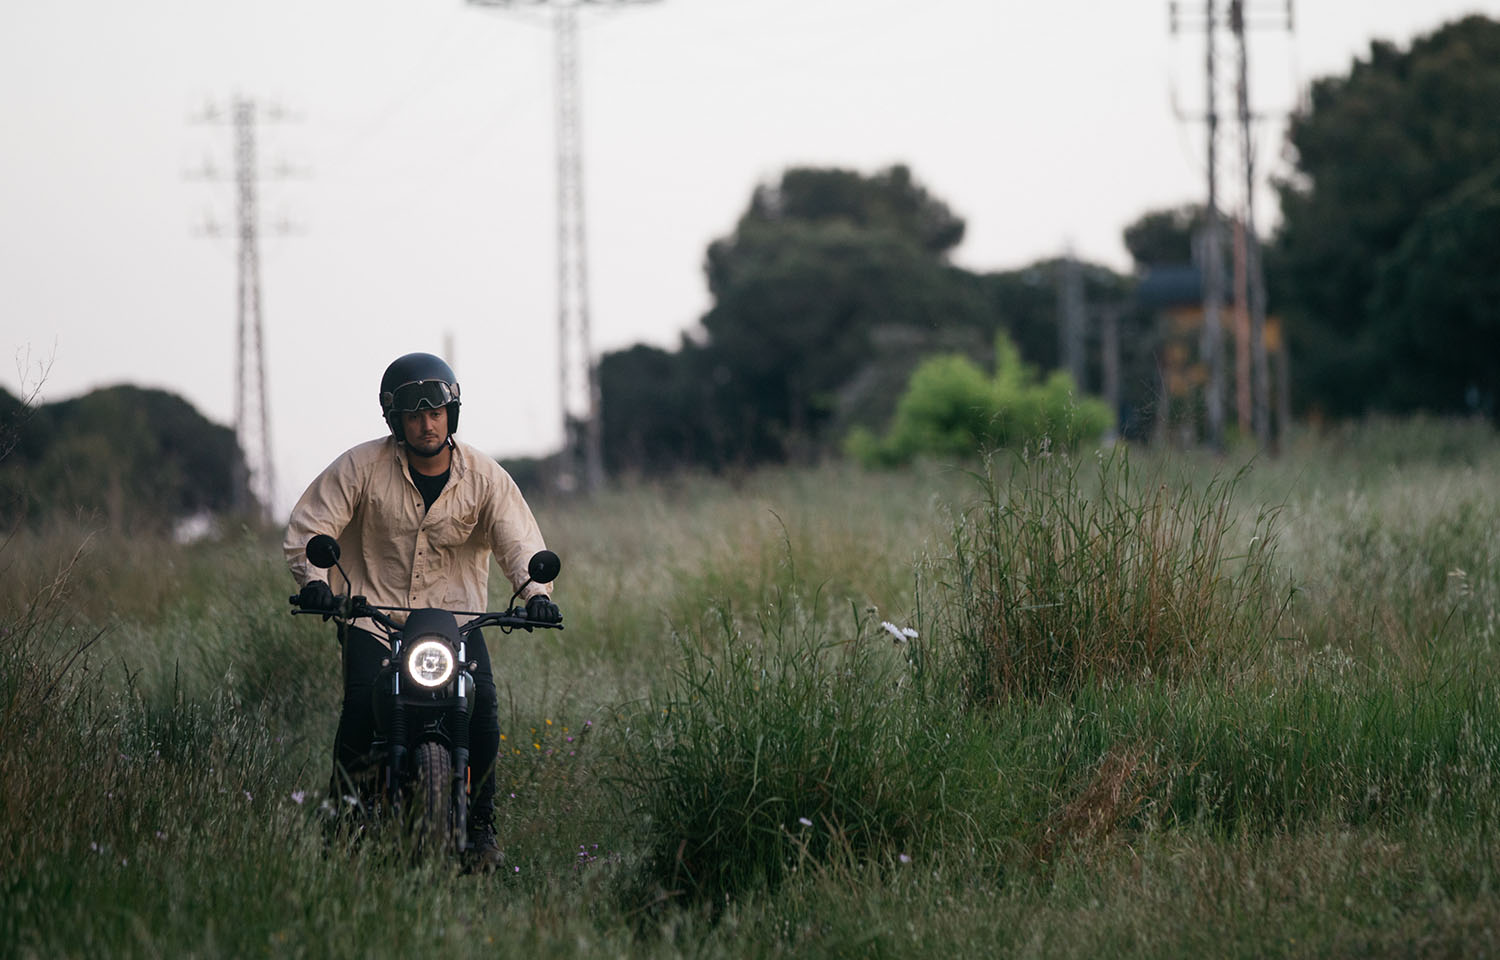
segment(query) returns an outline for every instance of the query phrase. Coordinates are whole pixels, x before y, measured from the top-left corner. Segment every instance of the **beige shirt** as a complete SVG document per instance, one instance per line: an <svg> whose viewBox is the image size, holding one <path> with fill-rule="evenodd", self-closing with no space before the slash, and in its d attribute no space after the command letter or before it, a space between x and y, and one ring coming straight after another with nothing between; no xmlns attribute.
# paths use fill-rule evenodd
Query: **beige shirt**
<svg viewBox="0 0 1500 960"><path fill-rule="evenodd" d="M529 558L545 546L537 524L513 479L499 464L470 445L454 440L449 480L427 511L410 474L403 448L392 437L360 444L340 456L311 483L292 511L284 542L286 560L299 585L325 578L337 594L345 587L337 570L321 571L306 560L305 545L314 534L327 533L340 541L342 565L352 581L352 593L365 596L372 604L478 612L488 610L489 560L492 552L513 588L526 582ZM551 592L545 585L528 584L522 597ZM354 625L372 630L370 620L359 620ZM393 618L403 622L406 614L392 613Z"/></svg>

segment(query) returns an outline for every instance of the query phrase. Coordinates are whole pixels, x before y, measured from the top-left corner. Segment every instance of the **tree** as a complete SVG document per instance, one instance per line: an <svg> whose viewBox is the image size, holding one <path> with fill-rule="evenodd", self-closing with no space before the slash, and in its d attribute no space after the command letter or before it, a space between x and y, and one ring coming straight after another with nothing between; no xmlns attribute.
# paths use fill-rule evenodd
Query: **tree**
<svg viewBox="0 0 1500 960"><path fill-rule="evenodd" d="M913 180L910 170L903 165L895 165L868 177L851 170L819 168L788 168L777 185L758 186L738 228L741 232L756 223L782 223L786 222L823 223L839 220L861 230L887 230L901 235L929 254L943 257L963 239L965 222Z"/></svg>
<svg viewBox="0 0 1500 960"><path fill-rule="evenodd" d="M675 353L642 344L604 355L600 364L600 389L605 399L602 428L606 470L612 474L632 472L644 475L660 474L687 464L716 464L733 459L714 387L716 376L709 353L686 337Z"/></svg>
<svg viewBox="0 0 1500 960"><path fill-rule="evenodd" d="M710 255L714 306L703 319L711 352L727 375L719 385L737 422L752 424L759 435L750 447L799 457L820 444L822 426L837 414L837 392L873 354L872 336L879 328L894 326L931 330L954 326L983 328L993 321L973 276L949 266L891 227L860 227L841 217L830 221L745 222L730 243L719 244Z"/></svg>
<svg viewBox="0 0 1500 960"><path fill-rule="evenodd" d="M991 338L994 329L1003 330L1015 344L1024 362L1043 369L1053 369L1061 364L1058 325L1059 296L1058 289L1066 263L1060 257L1036 261L1020 269L990 273L978 278L991 310ZM1117 305L1128 298L1131 280L1102 265L1080 262L1085 302L1092 309ZM1098 357L1097 343L1090 343L1089 356Z"/></svg>
<svg viewBox="0 0 1500 960"><path fill-rule="evenodd" d="M1495 165L1431 206L1406 233L1398 249L1382 261L1371 305L1379 336L1402 359L1393 366L1388 392L1395 406L1442 411L1482 412L1500 422L1500 165Z"/></svg>
<svg viewBox="0 0 1500 960"><path fill-rule="evenodd" d="M100 389L70 400L39 406L25 422L16 448L0 464L0 504L21 503L20 512L34 520L80 512L99 514L120 525L156 525L201 511L224 512L234 508L237 488L243 494L244 463L232 430L209 422L181 397L163 391L124 385ZM17 403L7 395L0 406L14 413Z"/></svg>
<svg viewBox="0 0 1500 960"><path fill-rule="evenodd" d="M1372 406L1400 412L1429 404L1443 392L1435 385L1417 390L1399 373L1404 361L1399 318L1380 314L1397 300L1374 297L1383 270L1404 269L1410 262L1394 255L1415 226L1500 155L1500 124L1493 122L1500 93L1500 22L1473 15L1415 40L1407 52L1383 41L1372 44L1368 59L1357 60L1348 75L1315 81L1307 107L1293 117L1288 134L1296 171L1278 184L1283 221L1267 257L1267 274L1278 309L1288 323L1299 399L1333 414L1354 414ZM1425 317L1421 323L1441 331L1456 320L1446 314ZM1452 380L1462 371L1428 368L1424 376Z"/></svg>
<svg viewBox="0 0 1500 960"><path fill-rule="evenodd" d="M964 222L914 180L906 167L896 166L869 176L846 170L795 168L755 190L733 233L709 245L704 269L714 302L697 333L673 353L639 346L605 356L601 365L606 462L612 470L652 471L684 463L711 467L814 457L837 442L851 420L882 422L894 408L894 392L860 375L886 352L880 344L891 329L914 333L918 349L941 342L951 344L953 330L974 330L973 342L982 345L994 318L976 277L947 263L947 254L963 238ZM900 357L897 372L903 381L918 358L909 350Z"/></svg>
<svg viewBox="0 0 1500 960"><path fill-rule="evenodd" d="M869 176L850 171L796 168L755 189L733 233L710 244L704 267L714 304L676 354L640 346L606 356L601 367L606 461L612 470L656 471L679 462L716 468L731 464L810 459L836 449L851 427L883 428L894 413L901 388L925 354L958 352L987 367L994 334L1003 329L1012 332L1025 358L1048 368L1057 363L1057 262L1044 262L1013 274L981 276L951 265L947 256L963 236L964 221L916 182L907 168L896 166ZM1126 281L1106 268L1086 266L1084 276L1090 302L1117 302Z"/></svg>
<svg viewBox="0 0 1500 960"><path fill-rule="evenodd" d="M1123 242L1138 267L1187 264L1194 261L1194 242L1205 221L1202 205L1189 204L1172 208L1152 210L1144 213L1124 229Z"/></svg>

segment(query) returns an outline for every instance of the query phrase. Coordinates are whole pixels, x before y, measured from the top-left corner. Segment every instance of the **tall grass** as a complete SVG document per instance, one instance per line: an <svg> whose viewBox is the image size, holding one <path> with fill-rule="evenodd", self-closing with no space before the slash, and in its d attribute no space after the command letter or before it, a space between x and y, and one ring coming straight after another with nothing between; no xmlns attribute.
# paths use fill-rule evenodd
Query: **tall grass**
<svg viewBox="0 0 1500 960"><path fill-rule="evenodd" d="M1071 690L1090 682L1188 676L1200 670L1230 667L1270 639L1280 604L1290 599L1284 576L1273 567L1275 508L1261 507L1247 517L1233 503L1237 477L1212 475L1203 483L1151 473L1138 477L1123 450L1076 460L1045 451L986 463L977 476L980 498L955 521L950 556L939 564L934 628L955 640L966 694L977 704L992 704L1003 698Z"/></svg>
<svg viewBox="0 0 1500 960"><path fill-rule="evenodd" d="M838 466L624 488L592 501L535 504L567 567L558 590L569 628L559 635L490 637L503 703L498 821L506 868L483 876L403 861L380 843L326 846L320 803L338 700L337 652L326 625L285 615L289 584L273 540L238 534L216 545L96 537L80 555L78 531L9 541L0 637L0 943L17 956L506 954L671 957L1041 954L1063 956L1462 954L1496 947L1500 850L1492 841L1500 787L1496 625L1500 444L1471 426L1443 429L1444 442L1392 466L1408 426L1383 424L1240 470L1194 459L1017 460L973 477L934 468L873 476Z"/></svg>
<svg viewBox="0 0 1500 960"><path fill-rule="evenodd" d="M952 761L943 716L910 680L909 666L887 631L850 611L830 625L796 597L774 597L740 616L725 604L678 636L682 660L674 675L631 713L623 782L633 815L649 827L642 869L646 895L715 904L751 889L776 888L790 872L838 859L893 858L942 824L948 814L942 783Z"/></svg>

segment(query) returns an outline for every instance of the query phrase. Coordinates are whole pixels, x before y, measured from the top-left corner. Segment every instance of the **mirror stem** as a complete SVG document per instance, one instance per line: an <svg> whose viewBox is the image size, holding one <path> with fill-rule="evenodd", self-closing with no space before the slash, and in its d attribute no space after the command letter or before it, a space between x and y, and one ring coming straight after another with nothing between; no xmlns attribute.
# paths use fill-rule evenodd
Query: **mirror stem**
<svg viewBox="0 0 1500 960"><path fill-rule="evenodd" d="M347 573L342 567L336 559L333 566L345 578L345 596L352 594L352 582Z"/></svg>
<svg viewBox="0 0 1500 960"><path fill-rule="evenodd" d="M510 601L507 606L512 609L515 605L515 601L526 587L530 585L534 582L534 578L530 578L514 591Z"/></svg>

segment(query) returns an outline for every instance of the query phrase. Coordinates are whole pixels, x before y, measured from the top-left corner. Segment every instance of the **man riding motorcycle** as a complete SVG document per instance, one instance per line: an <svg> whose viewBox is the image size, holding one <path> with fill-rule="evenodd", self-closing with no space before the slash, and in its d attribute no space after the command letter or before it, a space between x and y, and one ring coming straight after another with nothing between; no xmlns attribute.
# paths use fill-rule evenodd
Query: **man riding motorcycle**
<svg viewBox="0 0 1500 960"><path fill-rule="evenodd" d="M303 610L336 610L335 592L320 569L310 566L303 550L312 535L333 535L343 547L344 566L355 590L374 604L475 611L488 609L487 584L491 554L513 586L521 589L529 620L560 623L562 614L550 598L550 585L528 583L528 558L546 547L534 518L512 477L490 457L453 437L459 419L460 387L450 365L435 355L413 352L391 362L381 379L380 406L390 435L348 449L313 480L292 511L283 546L289 566L301 589L299 602ZM371 693L389 646L366 619L340 629L345 693L334 748L333 795L360 795L375 730ZM499 745L498 700L488 651L479 630L470 635L470 657L476 662L474 711L470 723L471 762L474 775L468 822L468 844L479 862L492 866L501 859L493 828L494 767Z"/></svg>

